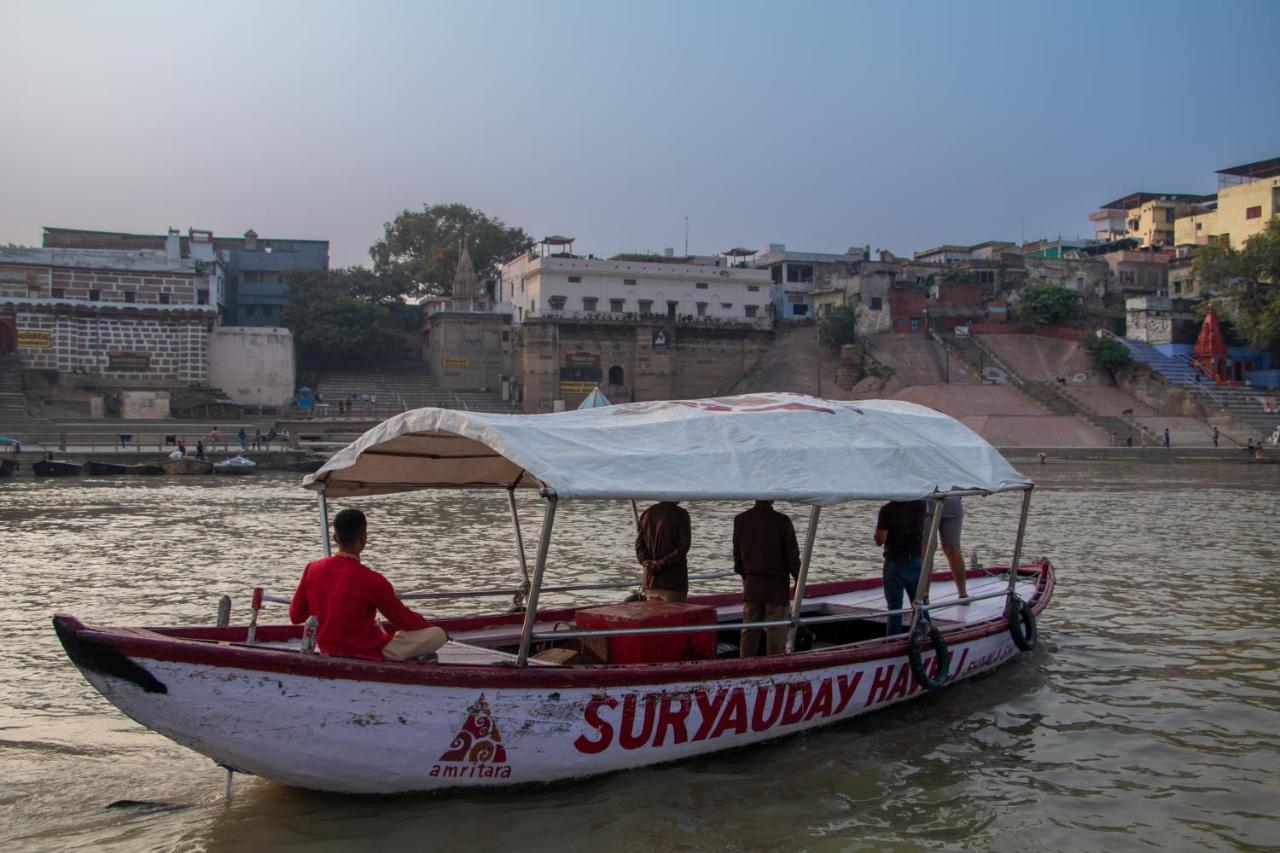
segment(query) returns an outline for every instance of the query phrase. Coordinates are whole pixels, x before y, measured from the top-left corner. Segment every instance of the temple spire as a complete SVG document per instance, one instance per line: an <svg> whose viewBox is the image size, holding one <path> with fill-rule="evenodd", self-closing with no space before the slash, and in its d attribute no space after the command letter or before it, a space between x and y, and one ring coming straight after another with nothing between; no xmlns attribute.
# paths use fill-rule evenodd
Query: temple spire
<svg viewBox="0 0 1280 853"><path fill-rule="evenodd" d="M467 247L465 235L460 239L460 250L452 287L453 306L455 310L475 310L477 279L473 263Z"/></svg>

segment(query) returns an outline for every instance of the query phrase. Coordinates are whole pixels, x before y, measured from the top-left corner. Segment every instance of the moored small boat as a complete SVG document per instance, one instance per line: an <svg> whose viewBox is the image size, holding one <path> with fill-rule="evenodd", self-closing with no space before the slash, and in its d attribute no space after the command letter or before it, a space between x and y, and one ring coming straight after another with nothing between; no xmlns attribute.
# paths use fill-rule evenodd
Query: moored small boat
<svg viewBox="0 0 1280 853"><path fill-rule="evenodd" d="M211 474L213 467L212 463L187 456L174 459L169 459L160 464L163 472L170 475L198 475Z"/></svg>
<svg viewBox="0 0 1280 853"><path fill-rule="evenodd" d="M36 461L32 467L34 475L44 477L57 477L76 476L80 474L84 468L83 464L65 460L57 460L49 458Z"/></svg>
<svg viewBox="0 0 1280 853"><path fill-rule="evenodd" d="M261 603L290 601L255 588L249 624L152 628L91 626L66 613L54 616L54 627L68 656L90 683L129 717L226 767L294 786L338 792L387 793L551 782L642 767L743 747L873 712L995 669L1036 646L1036 621L1054 594L1055 572L1047 560L1021 562L1032 484L963 423L924 407L900 401L829 401L792 394L757 394L708 400L638 403L546 415L494 415L446 409L420 409L394 416L339 452L303 484L318 493L329 553L327 501L429 489L500 488L507 491L519 572L506 587L402 594L402 599L514 597L513 609L435 620L450 636L434 662L363 660L316 653L302 625L259 625ZM694 594L684 603L650 601L632 605L539 607L540 595L635 586L634 582L545 585L557 505L628 501L639 501L750 501L756 498L808 505L808 525L785 618L748 624L742 591ZM912 605L887 609L881 576L808 582L821 509L848 501L929 500L934 508ZM1008 565L968 569L966 597L960 598L950 572L932 572L946 497L983 498L1003 492L1019 493L1021 509ZM527 564L515 493L534 491L544 504L535 557ZM740 657L742 636L752 625L787 631L785 653ZM911 628L886 637L886 625L900 618ZM689 576L693 582L734 576L723 572ZM558 566L577 577L583 565Z"/></svg>
<svg viewBox="0 0 1280 853"><path fill-rule="evenodd" d="M122 475L127 474L127 466L122 464L103 462L91 460L87 462L88 474L92 476L99 476Z"/></svg>
<svg viewBox="0 0 1280 853"><path fill-rule="evenodd" d="M19 469L19 463L17 459L11 458L0 458L0 477L7 477L12 475L15 471Z"/></svg>
<svg viewBox="0 0 1280 853"><path fill-rule="evenodd" d="M215 474L228 475L244 475L253 473L257 466L255 462L242 456L237 455L233 457L213 464L213 470Z"/></svg>
<svg viewBox="0 0 1280 853"><path fill-rule="evenodd" d="M160 463L136 463L127 465L125 473L129 475L146 475L151 476L158 475L162 475L166 472Z"/></svg>

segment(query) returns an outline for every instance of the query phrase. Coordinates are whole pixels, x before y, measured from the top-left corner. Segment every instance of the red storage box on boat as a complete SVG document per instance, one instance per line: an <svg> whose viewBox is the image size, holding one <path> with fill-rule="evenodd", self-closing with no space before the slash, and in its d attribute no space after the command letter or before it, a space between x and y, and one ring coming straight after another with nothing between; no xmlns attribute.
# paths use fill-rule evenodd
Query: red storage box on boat
<svg viewBox="0 0 1280 853"><path fill-rule="evenodd" d="M575 619L578 628L586 630L641 628L716 624L716 608L701 605L656 601L645 601L625 604L596 607L577 611ZM607 640L608 662L618 664L671 662L714 658L716 653L716 634L712 630L685 634L612 636L599 639Z"/></svg>

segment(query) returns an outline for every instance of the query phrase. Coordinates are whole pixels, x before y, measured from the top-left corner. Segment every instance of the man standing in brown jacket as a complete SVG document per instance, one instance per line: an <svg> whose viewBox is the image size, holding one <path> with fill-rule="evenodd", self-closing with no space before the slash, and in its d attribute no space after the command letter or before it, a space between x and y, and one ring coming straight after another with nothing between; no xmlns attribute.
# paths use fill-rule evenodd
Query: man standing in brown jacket
<svg viewBox="0 0 1280 853"><path fill-rule="evenodd" d="M663 501L648 508L640 517L636 542L636 555L643 569L642 586L646 599L674 602L686 602L688 587L687 555L691 544L691 527L689 514L675 502Z"/></svg>
<svg viewBox="0 0 1280 853"><path fill-rule="evenodd" d="M735 517L733 529L734 571L743 576L743 622L779 621L788 618L789 579L798 575L800 563L799 549L792 521L788 516L773 509L772 501L758 499L753 508ZM758 655L762 630L758 629L742 629L739 655L744 658ZM785 652L787 627L765 629L767 654L773 655Z"/></svg>

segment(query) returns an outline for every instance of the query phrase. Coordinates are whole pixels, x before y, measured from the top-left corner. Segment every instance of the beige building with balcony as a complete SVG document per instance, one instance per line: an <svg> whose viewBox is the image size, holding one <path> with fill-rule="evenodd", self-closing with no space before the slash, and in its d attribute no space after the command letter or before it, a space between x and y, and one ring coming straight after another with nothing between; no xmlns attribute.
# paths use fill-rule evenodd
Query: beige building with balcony
<svg viewBox="0 0 1280 853"><path fill-rule="evenodd" d="M1212 201L1213 196L1136 192L1103 205L1088 218L1093 222L1097 239L1107 242L1124 239L1136 239L1142 248L1176 245L1175 226L1177 219L1195 211L1199 205Z"/></svg>
<svg viewBox="0 0 1280 853"><path fill-rule="evenodd" d="M606 259L565 254L541 254L535 249L503 265L496 295L500 312L510 311L514 327L539 318L636 320L657 317L674 321L735 324L761 328L770 328L771 276L769 271L730 264L725 259L706 257L622 256Z"/></svg>
<svg viewBox="0 0 1280 853"><path fill-rule="evenodd" d="M1207 202L1175 220L1175 244L1180 245L1206 245L1216 241L1234 249L1240 249L1249 238L1261 232L1270 220L1280 216L1280 157L1233 167L1218 172L1219 189L1215 200Z"/></svg>

